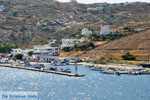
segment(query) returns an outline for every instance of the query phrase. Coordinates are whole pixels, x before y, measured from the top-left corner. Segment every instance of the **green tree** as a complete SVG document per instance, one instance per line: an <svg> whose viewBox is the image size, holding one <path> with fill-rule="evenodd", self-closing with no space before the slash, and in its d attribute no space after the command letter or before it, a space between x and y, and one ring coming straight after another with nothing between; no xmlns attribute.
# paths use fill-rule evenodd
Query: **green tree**
<svg viewBox="0 0 150 100"><path fill-rule="evenodd" d="M8 45L10 44L6 45L7 44L3 45L0 45L0 53L10 53L12 50L12 48L17 48L17 45Z"/></svg>
<svg viewBox="0 0 150 100"><path fill-rule="evenodd" d="M93 41L99 41L100 37L98 34L92 34L89 36L89 40L90 39Z"/></svg>
<svg viewBox="0 0 150 100"><path fill-rule="evenodd" d="M15 57L16 59L21 60L22 60L23 56L22 54L16 54Z"/></svg>
<svg viewBox="0 0 150 100"><path fill-rule="evenodd" d="M136 58L133 54L132 56L129 52L124 55L122 55L122 58L125 60L135 60Z"/></svg>
<svg viewBox="0 0 150 100"><path fill-rule="evenodd" d="M29 51L28 54L30 56L32 56L33 52L34 51Z"/></svg>
<svg viewBox="0 0 150 100"><path fill-rule="evenodd" d="M69 52L71 50L70 47L66 47L62 49L62 51Z"/></svg>

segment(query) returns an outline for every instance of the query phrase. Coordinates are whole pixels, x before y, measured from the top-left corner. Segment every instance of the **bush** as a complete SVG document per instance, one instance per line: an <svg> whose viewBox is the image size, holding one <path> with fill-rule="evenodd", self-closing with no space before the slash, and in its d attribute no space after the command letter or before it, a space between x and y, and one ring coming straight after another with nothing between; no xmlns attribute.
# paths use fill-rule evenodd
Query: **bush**
<svg viewBox="0 0 150 100"><path fill-rule="evenodd" d="M15 57L17 60L22 60L23 56L22 54L16 54Z"/></svg>
<svg viewBox="0 0 150 100"><path fill-rule="evenodd" d="M93 41L99 41L100 37L98 34L92 34L89 36L89 40L90 39Z"/></svg>
<svg viewBox="0 0 150 100"><path fill-rule="evenodd" d="M25 27L23 27L19 30L22 32L27 30L27 28Z"/></svg>
<svg viewBox="0 0 150 100"><path fill-rule="evenodd" d="M113 59L111 58L109 58L105 61L108 63L113 63Z"/></svg>
<svg viewBox="0 0 150 100"><path fill-rule="evenodd" d="M59 47L59 44L58 43L55 43L51 44L51 47Z"/></svg>
<svg viewBox="0 0 150 100"><path fill-rule="evenodd" d="M15 17L19 16L18 15L18 12L15 11L15 13L14 11L12 15Z"/></svg>
<svg viewBox="0 0 150 100"><path fill-rule="evenodd" d="M82 44L78 45L75 45L75 49L73 50L79 50L83 51L89 49L95 48L95 44L94 46L93 42L89 42L87 43Z"/></svg>
<svg viewBox="0 0 150 100"><path fill-rule="evenodd" d="M40 45L43 45L49 42L46 40L40 40L38 41Z"/></svg>
<svg viewBox="0 0 150 100"><path fill-rule="evenodd" d="M66 47L61 50L67 52L68 52L72 49L70 47Z"/></svg>
<svg viewBox="0 0 150 100"><path fill-rule="evenodd" d="M98 62L104 64L105 62L105 57L104 59L103 57L99 59Z"/></svg>
<svg viewBox="0 0 150 100"><path fill-rule="evenodd" d="M132 55L128 52L128 54L127 52L124 56L123 54L122 57L124 60L135 60L136 58L136 57Z"/></svg>
<svg viewBox="0 0 150 100"><path fill-rule="evenodd" d="M34 51L29 51L28 54L30 56L32 56L33 52Z"/></svg>

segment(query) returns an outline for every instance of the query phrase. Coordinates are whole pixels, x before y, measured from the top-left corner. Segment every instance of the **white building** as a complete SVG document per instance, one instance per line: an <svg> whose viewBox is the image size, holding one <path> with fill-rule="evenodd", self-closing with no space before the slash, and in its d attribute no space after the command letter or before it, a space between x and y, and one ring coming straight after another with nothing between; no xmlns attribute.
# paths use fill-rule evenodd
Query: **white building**
<svg viewBox="0 0 150 100"><path fill-rule="evenodd" d="M82 37L80 40L81 43L89 41L88 40L88 38Z"/></svg>
<svg viewBox="0 0 150 100"><path fill-rule="evenodd" d="M0 6L0 12L4 11L5 7L4 9L4 6Z"/></svg>
<svg viewBox="0 0 150 100"><path fill-rule="evenodd" d="M94 8L87 8L87 11L102 11L103 9L103 7L98 7Z"/></svg>
<svg viewBox="0 0 150 100"><path fill-rule="evenodd" d="M36 45L35 47L34 45L33 54L34 55L41 55L54 56L58 56L59 54L59 48L57 47L51 47L48 45L40 46L42 45Z"/></svg>
<svg viewBox="0 0 150 100"><path fill-rule="evenodd" d="M11 55L12 54L14 56L17 54L24 54L22 55L27 56L30 51L34 51L31 49L29 49L23 50L19 48L17 49L12 49Z"/></svg>
<svg viewBox="0 0 150 100"><path fill-rule="evenodd" d="M109 26L101 26L101 30L100 34L103 35L107 35L111 33L110 30Z"/></svg>
<svg viewBox="0 0 150 100"><path fill-rule="evenodd" d="M48 44L51 45L55 43L56 43L57 40L52 40L54 41L49 41Z"/></svg>
<svg viewBox="0 0 150 100"><path fill-rule="evenodd" d="M82 29L82 35L86 36L90 36L88 35L92 34L92 31L87 28L83 28L85 29Z"/></svg>
<svg viewBox="0 0 150 100"><path fill-rule="evenodd" d="M66 48L64 47L68 47L73 48L75 44L81 43L80 42L80 40L78 39L62 39L61 43L62 41L61 49Z"/></svg>
<svg viewBox="0 0 150 100"><path fill-rule="evenodd" d="M16 54L23 54L24 56L28 56L28 53L31 51L33 51L33 55L41 55L54 56L58 56L59 54L59 48L57 47L51 47L48 45L43 45L45 46L37 45L39 46L35 46L34 49L28 49L24 50L17 48L19 49L12 49L11 55L12 53L14 57Z"/></svg>
<svg viewBox="0 0 150 100"><path fill-rule="evenodd" d="M103 7L96 7L96 10L102 11L103 9Z"/></svg>

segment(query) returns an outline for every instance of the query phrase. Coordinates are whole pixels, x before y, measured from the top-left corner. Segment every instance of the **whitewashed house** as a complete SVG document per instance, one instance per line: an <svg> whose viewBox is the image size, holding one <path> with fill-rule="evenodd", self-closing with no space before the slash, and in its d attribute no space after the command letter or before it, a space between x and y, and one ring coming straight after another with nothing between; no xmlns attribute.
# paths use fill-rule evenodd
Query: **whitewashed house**
<svg viewBox="0 0 150 100"><path fill-rule="evenodd" d="M5 10L4 6L0 6L0 12L1 12Z"/></svg>
<svg viewBox="0 0 150 100"><path fill-rule="evenodd" d="M52 44L56 43L57 40L51 40L53 41L49 41L48 44L48 45L52 45Z"/></svg>
<svg viewBox="0 0 150 100"><path fill-rule="evenodd" d="M96 7L96 10L102 11L103 9L103 7Z"/></svg>
<svg viewBox="0 0 150 100"><path fill-rule="evenodd" d="M92 31L87 28L83 28L82 31L82 35L84 36L88 36L92 34Z"/></svg>
<svg viewBox="0 0 150 100"><path fill-rule="evenodd" d="M101 7L98 7L94 8L87 8L87 11L101 11L105 8Z"/></svg>
<svg viewBox="0 0 150 100"><path fill-rule="evenodd" d="M111 33L110 30L109 26L101 26L101 30L100 34L103 35L107 35Z"/></svg>
<svg viewBox="0 0 150 100"><path fill-rule="evenodd" d="M142 31L141 28L136 28L135 31L137 32L141 32Z"/></svg>
<svg viewBox="0 0 150 100"><path fill-rule="evenodd" d="M61 42L62 42L61 49L66 48L64 47L69 47L70 49L74 47L74 45L80 43L80 40L78 39L62 39Z"/></svg>
<svg viewBox="0 0 150 100"><path fill-rule="evenodd" d="M81 43L89 41L88 40L88 38L84 37L83 36L80 40Z"/></svg>
<svg viewBox="0 0 150 100"><path fill-rule="evenodd" d="M87 8L87 11L93 11L97 9L94 8Z"/></svg>

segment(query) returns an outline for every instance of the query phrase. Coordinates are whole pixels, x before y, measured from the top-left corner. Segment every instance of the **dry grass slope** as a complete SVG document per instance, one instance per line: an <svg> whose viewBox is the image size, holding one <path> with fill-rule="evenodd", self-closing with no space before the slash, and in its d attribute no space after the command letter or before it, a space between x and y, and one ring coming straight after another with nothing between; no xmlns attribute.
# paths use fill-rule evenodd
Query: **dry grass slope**
<svg viewBox="0 0 150 100"><path fill-rule="evenodd" d="M137 60L147 60L148 58L148 53L150 53L150 30L146 30L148 31L145 31L135 34L129 36L116 40L110 42L100 46L94 49L84 53L79 57L81 57L86 59L86 57L90 58L91 59L99 59L100 57L111 58L118 59L122 59L121 56L126 53L129 52L134 55L136 56Z"/></svg>

